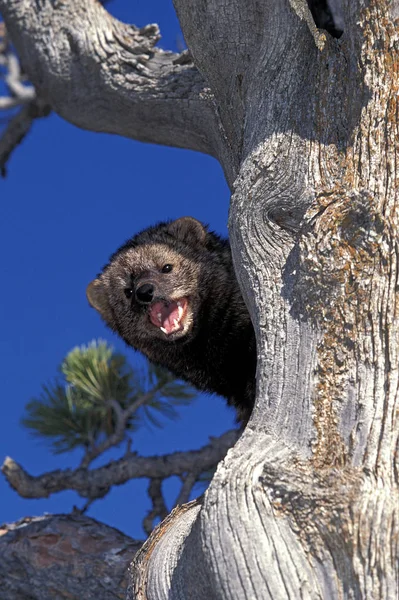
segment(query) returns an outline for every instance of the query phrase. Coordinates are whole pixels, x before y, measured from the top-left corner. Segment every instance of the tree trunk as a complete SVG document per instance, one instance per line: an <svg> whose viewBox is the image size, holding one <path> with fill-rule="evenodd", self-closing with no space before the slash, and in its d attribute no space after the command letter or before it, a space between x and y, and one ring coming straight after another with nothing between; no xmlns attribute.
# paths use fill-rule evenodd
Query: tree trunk
<svg viewBox="0 0 399 600"><path fill-rule="evenodd" d="M152 49L154 30L134 30L113 20L95 0L34 1L0 0L0 9L28 74L44 99L64 117L84 127L207 152L219 158L232 191L229 227L236 271L255 325L258 348L258 390L255 411L242 437L221 464L203 501L174 512L140 551L132 571L129 597L153 600L242 598L357 598L399 598L398 567L398 380L398 204L397 191L399 4L398 0L342 0L343 37L338 40L316 28L305 0L223 0L174 0L192 60Z"/></svg>

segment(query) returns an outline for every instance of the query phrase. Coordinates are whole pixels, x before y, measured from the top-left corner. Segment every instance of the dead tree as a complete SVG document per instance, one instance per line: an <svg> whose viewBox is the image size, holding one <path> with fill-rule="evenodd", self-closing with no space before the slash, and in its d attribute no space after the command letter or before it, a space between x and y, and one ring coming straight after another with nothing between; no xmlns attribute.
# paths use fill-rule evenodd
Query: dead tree
<svg viewBox="0 0 399 600"><path fill-rule="evenodd" d="M164 599L323 598L398 598L398 349L399 345L398 262L398 178L399 0L342 0L340 19L343 35L339 38L317 27L305 0L173 0L189 50L179 55L157 50L158 29L152 24L140 30L116 21L96 0L0 0L0 9L14 45L42 103L82 128L111 132L144 141L194 149L217 157L232 191L229 227L236 271L256 329L258 349L257 398L254 414L242 437L222 462L202 502L188 505L172 514L139 553L132 571L130 598Z"/></svg>

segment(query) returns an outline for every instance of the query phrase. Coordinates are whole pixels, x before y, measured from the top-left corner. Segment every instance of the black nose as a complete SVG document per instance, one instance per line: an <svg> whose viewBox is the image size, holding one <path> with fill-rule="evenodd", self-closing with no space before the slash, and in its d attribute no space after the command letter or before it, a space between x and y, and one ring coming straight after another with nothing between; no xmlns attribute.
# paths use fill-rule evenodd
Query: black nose
<svg viewBox="0 0 399 600"><path fill-rule="evenodd" d="M146 283L137 288L136 293L136 297L139 302L143 304L149 304L153 300L154 294L154 289L155 289L153 285L149 283Z"/></svg>

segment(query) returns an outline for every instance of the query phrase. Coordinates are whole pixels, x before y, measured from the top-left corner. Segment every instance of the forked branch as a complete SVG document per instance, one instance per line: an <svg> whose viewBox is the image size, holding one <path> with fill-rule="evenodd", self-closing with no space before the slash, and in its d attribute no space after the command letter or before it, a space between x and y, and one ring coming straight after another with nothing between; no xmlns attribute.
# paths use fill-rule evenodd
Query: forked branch
<svg viewBox="0 0 399 600"><path fill-rule="evenodd" d="M0 0L0 11L24 69L35 87L37 96L67 120L85 129L112 133L142 141L193 149L216 156L219 151L218 119L214 110L212 96L200 73L194 65L187 50L180 54L164 51L155 46L160 36L157 25L148 25L140 29L123 23L112 17L100 3L93 0L67 0L61 3L12 0Z"/></svg>

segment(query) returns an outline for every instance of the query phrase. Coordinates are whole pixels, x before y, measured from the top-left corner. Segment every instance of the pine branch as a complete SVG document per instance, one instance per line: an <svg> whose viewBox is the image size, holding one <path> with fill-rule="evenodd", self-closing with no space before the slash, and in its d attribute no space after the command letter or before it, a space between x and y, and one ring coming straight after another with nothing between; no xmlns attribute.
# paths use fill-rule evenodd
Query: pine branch
<svg viewBox="0 0 399 600"><path fill-rule="evenodd" d="M165 383L160 383L147 393L142 395L123 411L122 406L114 399L109 400L109 403L112 407L116 420L114 433L107 438L102 442L96 445L91 446L89 450L87 451L80 464L80 468L87 468L92 461L101 454L110 448L117 445L122 442L126 435L126 430L130 417L142 406L149 403L167 384Z"/></svg>
<svg viewBox="0 0 399 600"><path fill-rule="evenodd" d="M7 457L2 465L2 471L11 487L22 497L31 498L43 498L64 490L75 490L81 497L93 499L104 496L113 485L120 485L132 479L141 478L157 478L164 479L173 475L182 476L190 472L202 472L214 468L224 457L229 449L237 440L240 434L238 430L230 430L218 438L212 438L209 444L197 451L177 452L162 456L142 457L134 454L126 455L120 459L98 468L89 470L80 468L54 471L37 476L33 476L11 458Z"/></svg>
<svg viewBox="0 0 399 600"><path fill-rule="evenodd" d="M148 364L144 372L128 365L125 357L117 353L105 342L100 340L87 345L75 348L66 356L60 368L64 379L51 384L43 385L40 396L31 400L26 407L26 414L21 423L32 431L35 436L48 439L55 453L66 452L77 447L83 447L85 452L80 466L87 468L92 461L102 453L126 439L128 432L137 429L146 417L155 424L160 426L153 413L159 413L169 418L178 416L175 405L187 404L196 395L195 391L184 382L177 381L171 373L154 365ZM138 413L140 407L145 408Z"/></svg>

